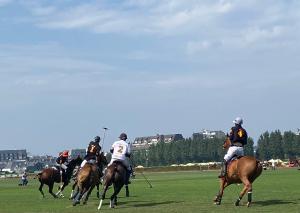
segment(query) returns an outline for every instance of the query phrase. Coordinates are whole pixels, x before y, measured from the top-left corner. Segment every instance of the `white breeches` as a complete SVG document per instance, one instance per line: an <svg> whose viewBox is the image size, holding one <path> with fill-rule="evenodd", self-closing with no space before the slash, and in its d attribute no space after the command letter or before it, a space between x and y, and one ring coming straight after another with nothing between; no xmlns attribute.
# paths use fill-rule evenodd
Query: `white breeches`
<svg viewBox="0 0 300 213"><path fill-rule="evenodd" d="M67 166L64 164L57 164L57 163L55 164L65 170L67 169Z"/></svg>
<svg viewBox="0 0 300 213"><path fill-rule="evenodd" d="M231 146L228 150L226 156L225 154L224 159L227 163L234 155L240 156L243 156L244 154L244 152L243 147Z"/></svg>
<svg viewBox="0 0 300 213"><path fill-rule="evenodd" d="M88 162L92 164L95 164L96 162L96 160L92 159L88 161L87 160L83 160L80 166L81 169L87 162Z"/></svg>
<svg viewBox="0 0 300 213"><path fill-rule="evenodd" d="M115 161L119 161L123 163L123 165L128 169L126 170L130 170L130 165L128 160L127 159L123 160L112 158L109 164L108 163L108 167L110 165Z"/></svg>

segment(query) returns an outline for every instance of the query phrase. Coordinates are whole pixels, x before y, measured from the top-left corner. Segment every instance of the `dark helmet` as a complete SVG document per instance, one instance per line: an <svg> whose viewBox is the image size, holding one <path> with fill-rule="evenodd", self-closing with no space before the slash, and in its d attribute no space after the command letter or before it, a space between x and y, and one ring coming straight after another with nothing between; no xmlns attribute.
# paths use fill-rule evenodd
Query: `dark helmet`
<svg viewBox="0 0 300 213"><path fill-rule="evenodd" d="M94 139L95 142L99 143L101 138L98 136L97 135Z"/></svg>
<svg viewBox="0 0 300 213"><path fill-rule="evenodd" d="M126 140L127 138L127 134L125 133L121 133L119 137L121 140Z"/></svg>

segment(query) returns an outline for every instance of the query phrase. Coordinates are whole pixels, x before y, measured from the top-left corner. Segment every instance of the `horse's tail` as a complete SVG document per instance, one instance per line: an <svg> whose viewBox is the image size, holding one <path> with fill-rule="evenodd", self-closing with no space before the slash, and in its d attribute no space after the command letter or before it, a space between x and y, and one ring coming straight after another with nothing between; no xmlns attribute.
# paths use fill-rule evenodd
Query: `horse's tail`
<svg viewBox="0 0 300 213"><path fill-rule="evenodd" d="M250 181L253 182L254 182L255 179L261 175L262 171L262 165L260 161L256 160L256 165L254 171L251 176Z"/></svg>
<svg viewBox="0 0 300 213"><path fill-rule="evenodd" d="M262 163L258 160L256 160L256 170L259 175L261 174L263 169L262 168Z"/></svg>

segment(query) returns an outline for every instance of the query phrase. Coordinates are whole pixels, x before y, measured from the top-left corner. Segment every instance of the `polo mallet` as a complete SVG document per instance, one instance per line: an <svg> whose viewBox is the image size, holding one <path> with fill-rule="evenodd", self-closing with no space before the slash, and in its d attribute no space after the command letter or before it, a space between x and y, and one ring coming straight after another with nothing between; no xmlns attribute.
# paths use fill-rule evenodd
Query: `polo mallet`
<svg viewBox="0 0 300 213"><path fill-rule="evenodd" d="M146 181L149 185L150 188L153 188L152 184L150 182L144 174L143 172L140 172Z"/></svg>
<svg viewBox="0 0 300 213"><path fill-rule="evenodd" d="M150 182L147 177L146 177L142 171L138 172L141 174L148 184L150 188L153 188L152 184ZM133 165L135 166L136 164L134 162L133 158L130 158Z"/></svg>
<svg viewBox="0 0 300 213"><path fill-rule="evenodd" d="M102 144L101 148L103 149L104 148L103 145L104 147L104 142L106 134L106 131L110 129L107 128L105 127L101 128L104 130L103 139L102 140Z"/></svg>

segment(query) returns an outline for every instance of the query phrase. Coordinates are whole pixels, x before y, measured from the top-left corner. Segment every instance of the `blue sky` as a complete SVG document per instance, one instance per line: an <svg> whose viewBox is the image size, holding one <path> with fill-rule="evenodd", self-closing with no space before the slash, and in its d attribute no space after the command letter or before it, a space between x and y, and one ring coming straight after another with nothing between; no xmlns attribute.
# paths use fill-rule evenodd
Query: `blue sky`
<svg viewBox="0 0 300 213"><path fill-rule="evenodd" d="M33 154L49 154L56 155L60 150L74 148L85 148L88 142L96 135L103 136L102 126L110 127L105 140L105 150L109 147L122 131L126 132L132 141L135 137L159 134L182 133L184 137L188 137L204 128L227 131L232 125L232 121L237 115L244 118L244 126L255 140L266 130L295 130L300 127L299 121L300 61L300 1L250 0L239 1L223 0L139 0L117 1L101 0L97 1L45 0L0 0L0 130L0 149L16 149L25 148Z"/></svg>

